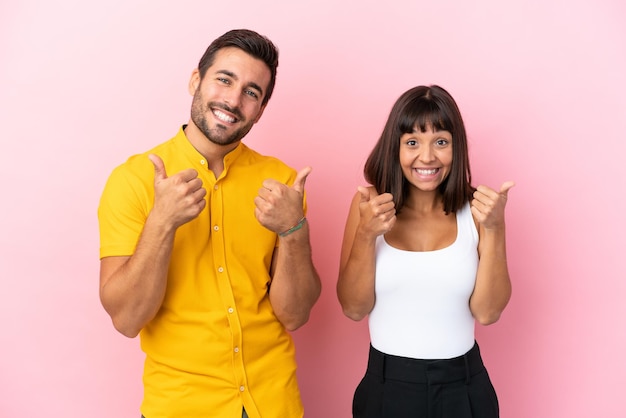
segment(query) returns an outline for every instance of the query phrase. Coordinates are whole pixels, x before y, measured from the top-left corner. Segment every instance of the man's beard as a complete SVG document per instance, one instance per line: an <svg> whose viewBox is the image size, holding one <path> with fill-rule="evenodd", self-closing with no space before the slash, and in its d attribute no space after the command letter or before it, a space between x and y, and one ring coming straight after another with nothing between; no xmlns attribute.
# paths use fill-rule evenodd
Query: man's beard
<svg viewBox="0 0 626 418"><path fill-rule="evenodd" d="M202 98L200 92L195 92L191 110L191 118L193 122L209 141L215 144L224 146L238 142L250 131L254 123L253 122L245 124L231 134L227 136L225 132L227 127L218 123L212 130L208 124L206 114L210 112L212 107L221 108L235 115L239 121L246 121L238 108L231 108L225 105L214 102L210 102L205 106L202 102Z"/></svg>

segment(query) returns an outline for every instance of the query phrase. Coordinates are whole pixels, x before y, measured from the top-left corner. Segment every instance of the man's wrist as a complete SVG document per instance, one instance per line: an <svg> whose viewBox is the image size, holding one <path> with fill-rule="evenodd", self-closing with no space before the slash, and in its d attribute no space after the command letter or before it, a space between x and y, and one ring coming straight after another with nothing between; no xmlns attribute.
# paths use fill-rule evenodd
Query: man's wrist
<svg viewBox="0 0 626 418"><path fill-rule="evenodd" d="M285 231L284 231L277 234L281 237L285 237L302 228L303 226L306 221L306 217L304 215L295 225Z"/></svg>

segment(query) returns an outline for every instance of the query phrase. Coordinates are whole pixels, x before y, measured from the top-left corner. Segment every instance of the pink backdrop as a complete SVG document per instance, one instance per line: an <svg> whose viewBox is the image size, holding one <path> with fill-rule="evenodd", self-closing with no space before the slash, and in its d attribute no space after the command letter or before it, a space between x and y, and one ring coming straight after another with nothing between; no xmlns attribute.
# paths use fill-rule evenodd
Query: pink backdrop
<svg viewBox="0 0 626 418"><path fill-rule="evenodd" d="M353 391L365 368L368 339L366 322L354 323L342 316L334 291L343 223L351 196L362 181L361 169L394 100L410 86L435 83L446 87L458 101L468 127L475 181L496 187L509 178L516 181L507 207L510 265L515 295L499 323L476 331L500 398L503 418L626 417L624 374L626 370L624 215L626 211L624 164L626 116L626 11L623 0L404 1L330 0L282 2L135 1L3 0L0 4L0 117L2 132L0 155L1 208L0 227L0 417L139 417L142 358L137 342L116 334L98 299L98 237L96 209L103 185L112 168L128 157L172 136L188 116L191 99L186 90L189 75L210 40L234 27L250 27L273 38L282 53L276 92L266 112L245 142L261 151L279 156L294 167L314 166L308 185L314 256L325 287L308 325L295 333L302 391L308 418L349 418Z"/></svg>

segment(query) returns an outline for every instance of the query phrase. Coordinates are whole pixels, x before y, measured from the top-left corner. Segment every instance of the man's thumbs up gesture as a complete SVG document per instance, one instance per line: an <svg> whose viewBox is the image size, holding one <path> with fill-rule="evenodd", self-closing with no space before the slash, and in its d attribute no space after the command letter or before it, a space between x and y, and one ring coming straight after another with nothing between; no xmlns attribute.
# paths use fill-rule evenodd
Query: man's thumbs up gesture
<svg viewBox="0 0 626 418"><path fill-rule="evenodd" d="M473 199L471 203L471 210L475 218L486 229L495 229L504 227L505 219L504 212L509 190L516 184L512 181L508 181L502 184L499 192L498 192L486 186L478 186L477 190L474 192Z"/></svg>
<svg viewBox="0 0 626 418"><path fill-rule="evenodd" d="M155 170L154 185L155 192L154 205L151 215L158 216L161 222L169 223L172 227L177 228L182 225L197 217L206 205L206 191L202 186L202 181L198 176L198 172L193 169L187 169L168 177L166 171L163 161L159 156L150 153L149 158L153 164Z"/></svg>
<svg viewBox="0 0 626 418"><path fill-rule="evenodd" d="M255 205L255 215L258 221L265 227L273 232L280 233L288 230L298 223L303 218L303 204L304 190L307 177L313 169L310 167L306 167L297 174L294 184L290 187L274 179L268 179L263 182L257 196L254 201Z"/></svg>

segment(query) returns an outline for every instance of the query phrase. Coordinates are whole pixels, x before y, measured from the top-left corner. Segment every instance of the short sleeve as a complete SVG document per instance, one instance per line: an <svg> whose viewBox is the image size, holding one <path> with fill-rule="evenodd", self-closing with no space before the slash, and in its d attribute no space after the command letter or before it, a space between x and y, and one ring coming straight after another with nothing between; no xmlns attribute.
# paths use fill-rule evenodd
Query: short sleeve
<svg viewBox="0 0 626 418"><path fill-rule="evenodd" d="M146 164L139 164L139 167L130 167L126 164L116 168L108 179L101 197L98 209L98 214L100 237L100 258L112 256L129 256L133 254L154 200L153 169ZM149 159L145 159L149 164Z"/></svg>

